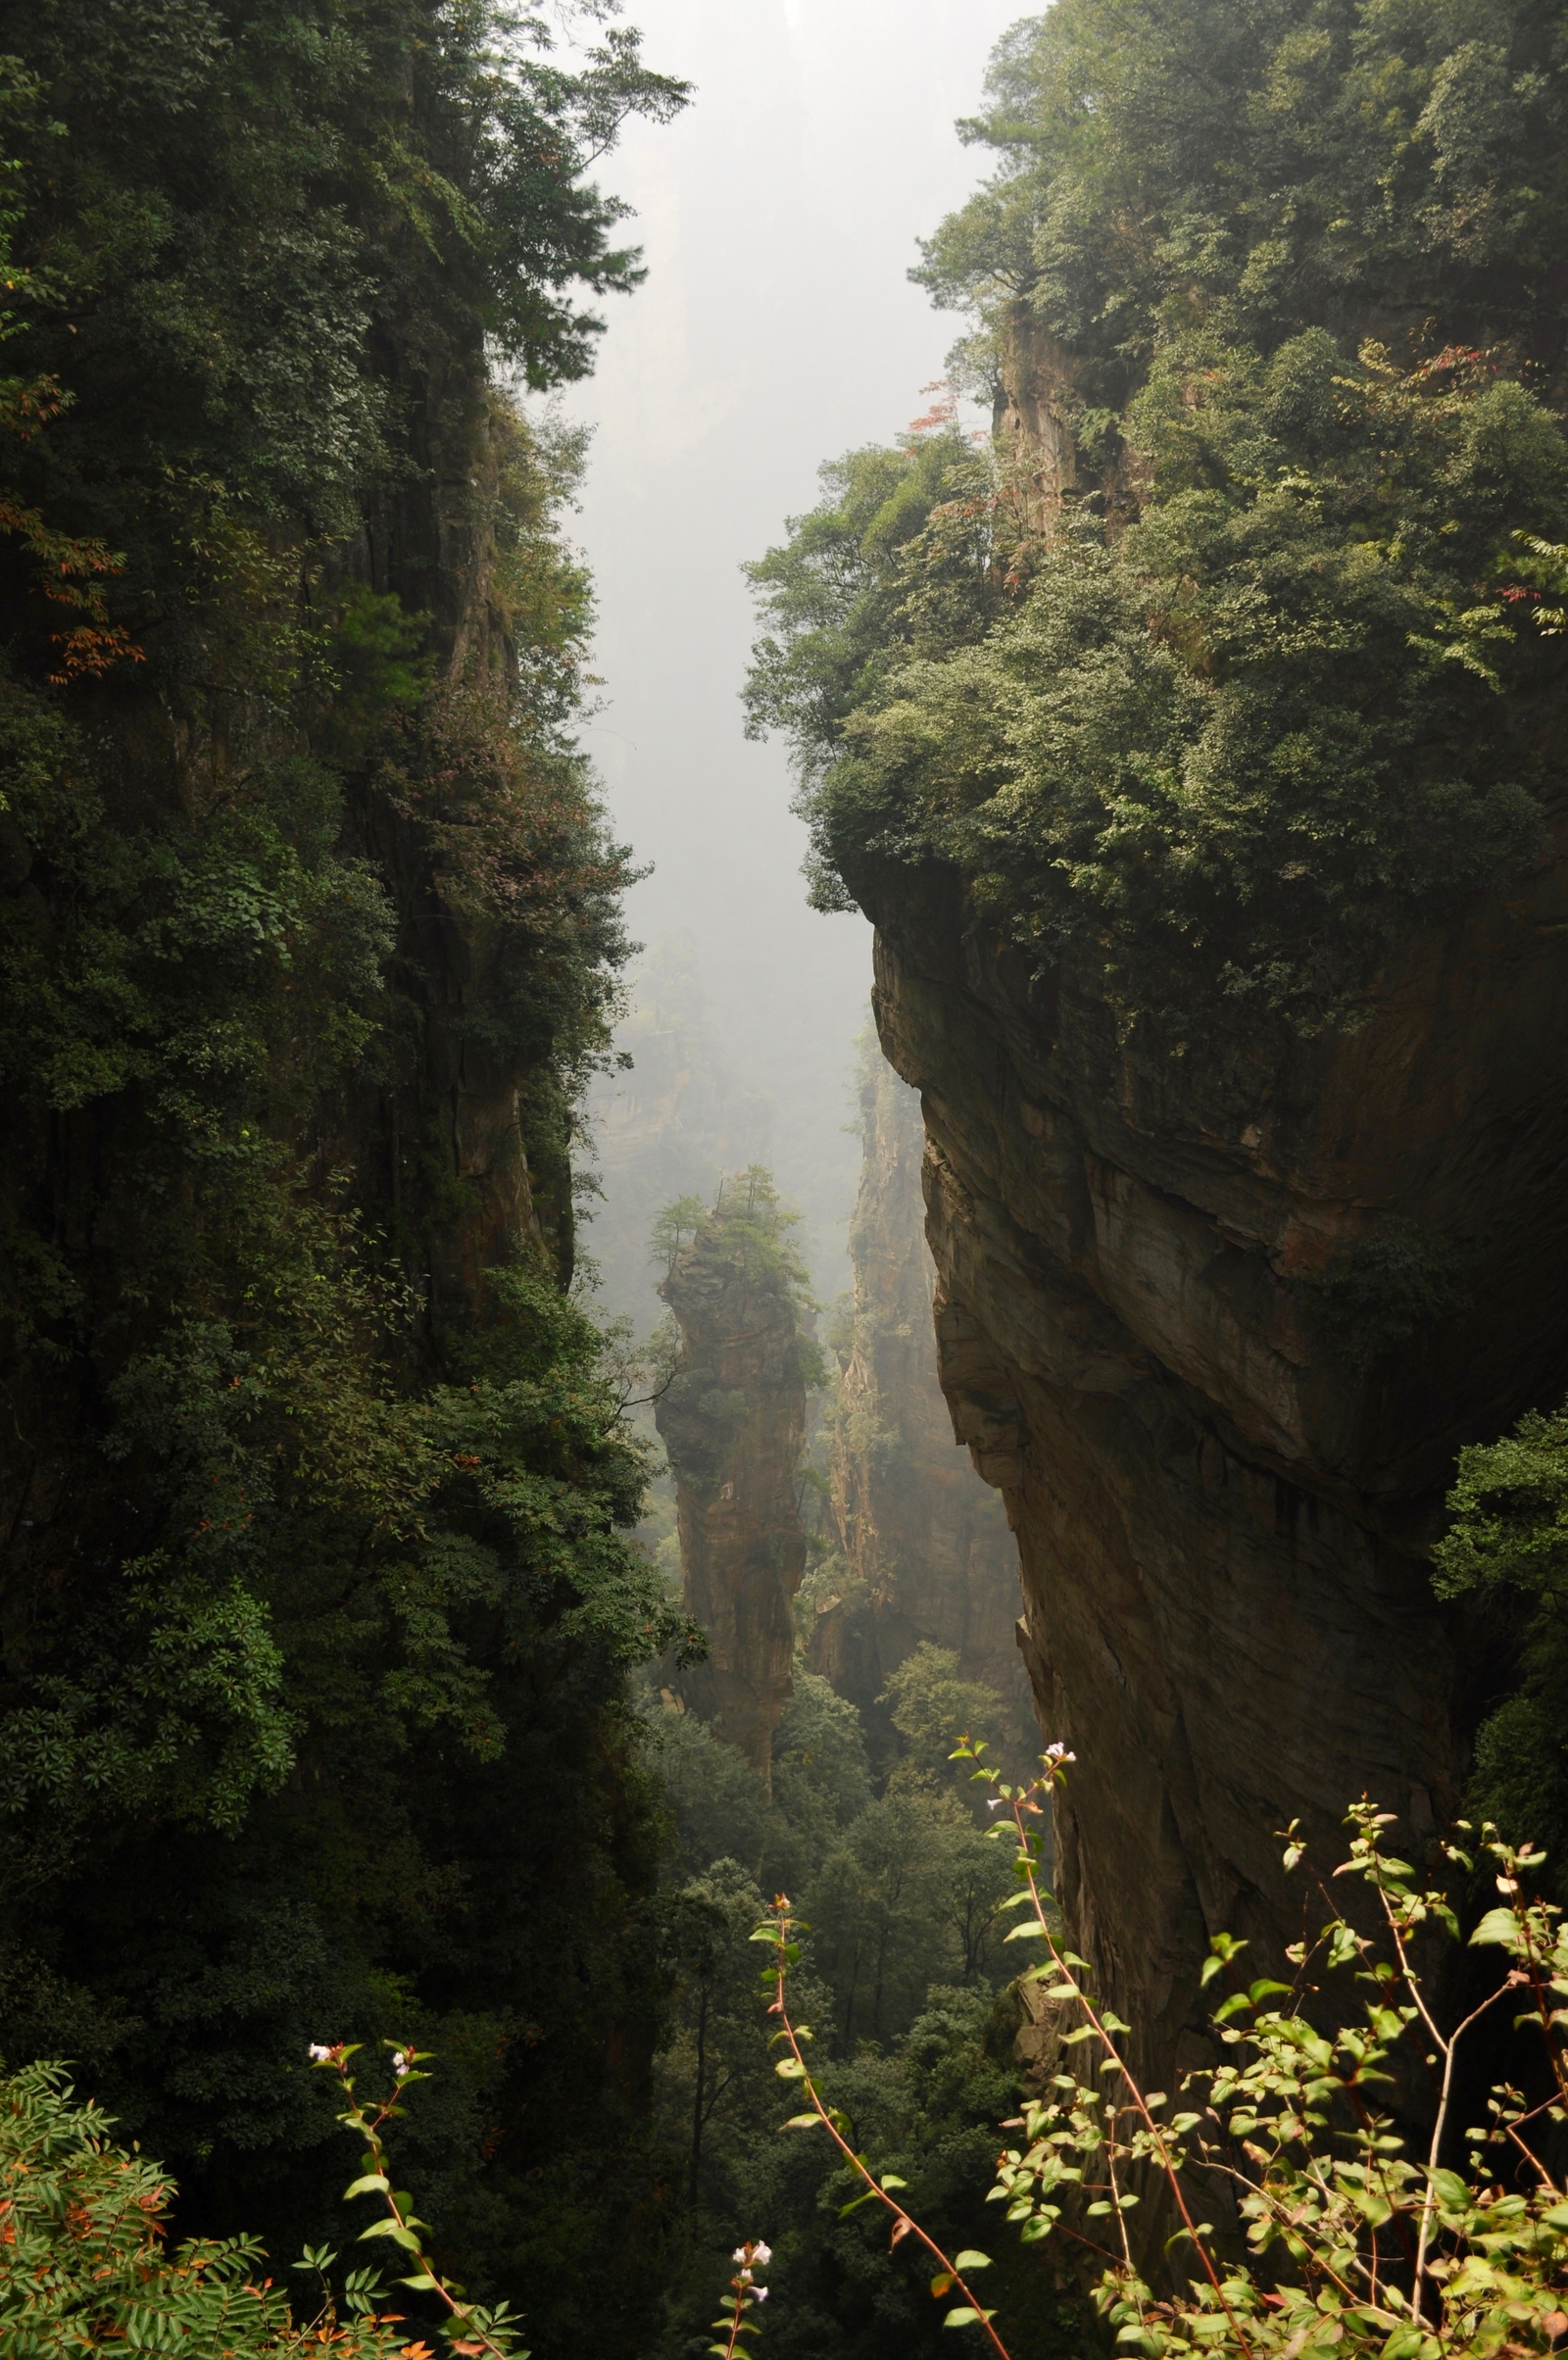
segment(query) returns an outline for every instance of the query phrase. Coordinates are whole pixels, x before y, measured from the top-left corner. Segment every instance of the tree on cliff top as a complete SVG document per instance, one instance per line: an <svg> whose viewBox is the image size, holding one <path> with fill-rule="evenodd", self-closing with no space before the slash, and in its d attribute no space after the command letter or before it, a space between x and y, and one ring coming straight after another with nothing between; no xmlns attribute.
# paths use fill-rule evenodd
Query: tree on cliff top
<svg viewBox="0 0 1568 2360"><path fill-rule="evenodd" d="M1538 799L1565 683L1539 545L1559 549L1568 513L1568 451L1551 402L1565 359L1556 262L1568 224L1563 33L1557 13L1476 0L1413 15L1367 0L1244 11L1229 0L1068 0L1008 35L994 65L990 111L968 129L1002 156L997 175L930 243L921 274L940 302L970 311L975 330L958 366L1024 390L1055 419L1060 498L1030 486L1028 441L998 452L984 486L955 438L934 481L928 439L839 463L822 504L754 571L769 625L751 677L751 720L793 739L820 898L882 907L912 869L956 885L969 917L1046 971L1065 961L1129 1023L1152 1016L1178 1047L1227 999L1311 1031L1354 1021L1377 963L1411 921L1520 870L1541 840ZM961 600L943 606L955 537L989 543ZM947 638L934 646L916 619L935 613Z"/></svg>
<svg viewBox="0 0 1568 2360"><path fill-rule="evenodd" d="M720 1174L711 1206L693 1195L680 1196L662 1207L651 1228L650 1257L671 1277L681 1253L698 1244L735 1259L743 1274L760 1283L780 1286L796 1305L804 1324L820 1308L811 1294L809 1273L794 1240L803 1216L783 1203L770 1170L756 1161L740 1171Z"/></svg>

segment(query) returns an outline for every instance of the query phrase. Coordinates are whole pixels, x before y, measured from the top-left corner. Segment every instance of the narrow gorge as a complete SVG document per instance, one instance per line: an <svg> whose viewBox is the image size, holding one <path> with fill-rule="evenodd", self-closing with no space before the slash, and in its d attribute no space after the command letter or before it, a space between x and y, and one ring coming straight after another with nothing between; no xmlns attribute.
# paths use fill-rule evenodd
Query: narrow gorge
<svg viewBox="0 0 1568 2360"><path fill-rule="evenodd" d="M920 1174L924 1143L917 1100L876 1053L864 1058L858 1088L863 1166L849 1241L855 1280L847 1357L833 1408L826 1466L830 1526L845 1576L817 1594L803 1639L810 1664L864 1712L872 1709L894 1671L920 1645L951 1651L963 1678L982 1683L1004 1701L1008 1758L1025 1762L1038 1748L1017 1644L1018 1557L1000 1500L974 1480L940 1390L932 1328L932 1268L925 1238Z"/></svg>
<svg viewBox="0 0 1568 2360"><path fill-rule="evenodd" d="M1565 2360L1568 2270L1568 0L1053 0L1034 17L939 0L648 2L649 41L604 0L0 0L0 2357L158 2350L223 2360Z"/></svg>

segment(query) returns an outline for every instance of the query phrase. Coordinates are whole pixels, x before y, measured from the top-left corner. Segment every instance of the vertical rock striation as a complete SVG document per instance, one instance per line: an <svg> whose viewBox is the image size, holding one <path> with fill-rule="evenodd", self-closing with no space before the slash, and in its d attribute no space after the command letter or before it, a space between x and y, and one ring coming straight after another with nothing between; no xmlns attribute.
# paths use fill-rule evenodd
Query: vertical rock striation
<svg viewBox="0 0 1568 2360"><path fill-rule="evenodd" d="M819 1598L808 1641L811 1665L864 1709L874 1703L890 1673L922 1642L953 1650L965 1678L983 1681L1002 1696L1010 1749L1029 1750L1034 1722L1014 1634L1019 1601L1017 1549L999 1500L978 1481L959 1450L938 1378L931 1323L932 1267L924 1237L920 1173L924 1142L917 1098L874 1052L867 1058L859 1089L863 1156L861 1181L849 1240L856 1280L853 1347L840 1391L828 1461L832 1524L850 1575L843 1594Z"/></svg>
<svg viewBox="0 0 1568 2360"><path fill-rule="evenodd" d="M1226 1926L1274 1956L1298 1931L1300 1896L1282 1882L1274 1831L1296 1814L1329 1846L1348 1797L1370 1791L1419 1838L1459 1801L1467 1670L1433 1600L1422 1557L1459 1442L1504 1423L1562 1379L1562 1283L1568 1272L1568 1110L1554 1077L1568 1034L1568 865L1555 860L1513 898L1484 906L1414 945L1385 979L1376 1014L1354 1039L1281 1047L1241 1032L1179 1063L1123 1045L1092 979L1065 965L1047 980L967 926L944 885L880 900L875 1007L885 1052L924 1098L928 1232L939 1274L935 1318L942 1384L980 1471L1003 1491L1021 1549L1029 1665L1046 1732L1072 1745L1079 1762L1058 1823L1059 1888L1075 1933L1160 2076L1201 2037L1196 1974L1210 1932ZM1467 1244L1469 1305L1398 1347L1357 1361L1323 1318L1324 1279L1373 1240L1424 1234Z"/></svg>
<svg viewBox="0 0 1568 2360"><path fill-rule="evenodd" d="M677 1516L687 1608L709 1635L709 1659L681 1678L690 1706L744 1754L769 1787L773 1734L793 1687L793 1598L804 1571L807 1544L797 1494L797 1472L806 1431L806 1379L793 1272L762 1208L748 1198L744 1181L677 1256L661 1290L681 1330L682 1365L657 1406L657 1423L676 1479Z"/></svg>

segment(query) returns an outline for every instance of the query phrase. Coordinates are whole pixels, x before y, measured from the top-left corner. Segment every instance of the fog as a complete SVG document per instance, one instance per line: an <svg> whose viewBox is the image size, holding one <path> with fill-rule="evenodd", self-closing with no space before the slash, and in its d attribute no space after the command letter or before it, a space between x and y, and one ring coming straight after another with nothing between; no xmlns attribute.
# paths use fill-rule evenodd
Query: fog
<svg viewBox="0 0 1568 2360"><path fill-rule="evenodd" d="M953 119L976 107L989 49L1021 11L996 0L629 0L651 64L696 82L694 105L669 128L634 125L600 176L633 205L650 275L635 296L611 300L596 376L564 398L595 434L576 534L598 579L604 709L586 732L616 830L654 869L629 897L632 933L651 946L688 929L717 1043L772 1108L762 1149L807 1220L810 1259L823 1293L846 1284L843 1224L853 1201L858 1150L847 1133L846 1081L870 991L870 929L857 916L812 913L800 873L804 843L782 747L745 742L738 695L754 631L741 565L781 537L784 518L814 504L818 464L850 447L890 439L922 410L959 324L906 281L917 239L972 188L985 157L960 145ZM615 1175L606 1156L607 1198L585 1242L594 1254L616 1223Z"/></svg>

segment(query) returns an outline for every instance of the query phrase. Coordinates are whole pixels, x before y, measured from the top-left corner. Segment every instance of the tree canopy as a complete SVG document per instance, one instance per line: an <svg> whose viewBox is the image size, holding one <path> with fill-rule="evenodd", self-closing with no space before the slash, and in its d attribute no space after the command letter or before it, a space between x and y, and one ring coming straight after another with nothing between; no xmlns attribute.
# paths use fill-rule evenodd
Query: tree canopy
<svg viewBox="0 0 1568 2360"><path fill-rule="evenodd" d="M592 591L561 534L582 439L515 401L591 366L603 294L635 285L642 267L592 169L629 114L665 121L686 96L605 8L551 22L438 0L31 0L0 7L4 369L0 407L0 1053L10 1122L0 1156L8 1549L0 1605L0 1976L7 2063L64 2054L178 2178L180 2234L261 2234L283 2259L328 2224L346 2145L307 2042L437 2032L449 2069L420 2134L425 2189L454 2266L480 2290L528 2283L537 2352L572 2343L605 2153L640 2154L638 2076L658 2029L659 1983L630 1965L657 1873L657 1814L625 1696L626 1667L677 1636L662 1585L630 1538L647 1475L598 1326L571 1287L574 1106L613 1022L628 856L609 835L574 737ZM626 2247L595 2315L612 2339L644 2299Z"/></svg>
<svg viewBox="0 0 1568 2360"><path fill-rule="evenodd" d="M1539 801L1564 683L1556 621L1568 503L1568 456L1553 402L1565 357L1556 273L1565 215L1562 31L1555 13L1521 7L1139 5L1069 0L1004 40L972 136L1001 159L987 185L930 240L919 274L939 302L970 314L956 380L996 389L1004 424L1033 409L1037 424L979 461L953 426L923 421L891 450L854 454L825 473L826 500L753 570L768 625L750 681L752 726L789 735L801 769L819 899L878 905L910 867L953 877L970 914L1049 970L1066 960L1130 1022L1154 1012L1180 1045L1204 1010L1229 998L1309 1032L1354 1020L1379 960L1417 917L1521 871L1540 844Z"/></svg>

